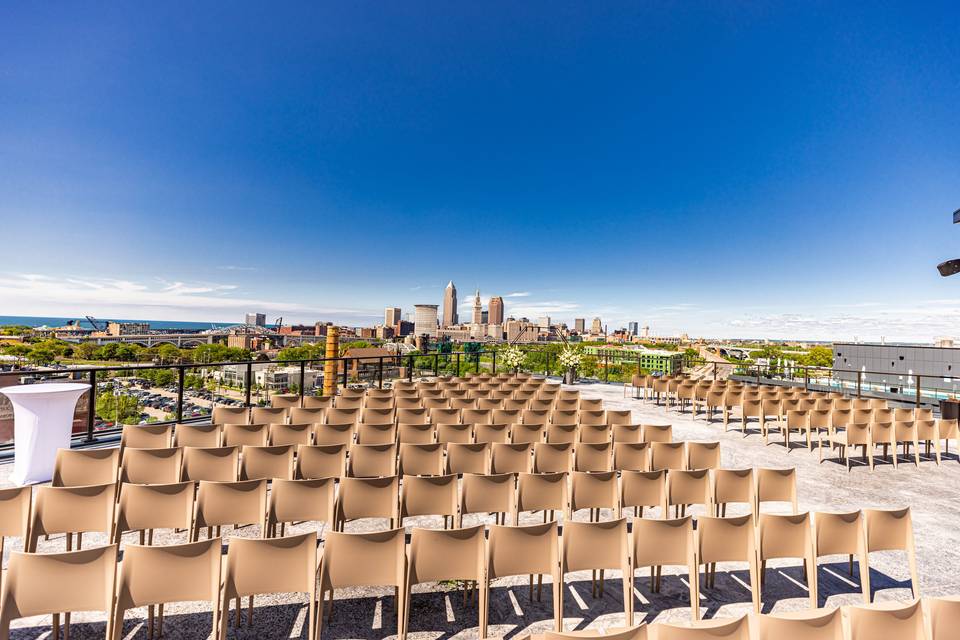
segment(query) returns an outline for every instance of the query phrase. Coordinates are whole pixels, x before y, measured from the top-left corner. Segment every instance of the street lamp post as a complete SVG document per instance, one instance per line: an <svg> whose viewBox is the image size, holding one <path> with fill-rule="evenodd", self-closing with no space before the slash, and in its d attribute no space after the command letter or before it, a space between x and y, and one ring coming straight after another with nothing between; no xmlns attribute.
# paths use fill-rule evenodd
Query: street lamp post
<svg viewBox="0 0 960 640"><path fill-rule="evenodd" d="M960 272L960 259L953 259L940 263L937 268L941 276L945 277L954 275ZM956 224L960 223L960 208L953 213L953 223Z"/></svg>

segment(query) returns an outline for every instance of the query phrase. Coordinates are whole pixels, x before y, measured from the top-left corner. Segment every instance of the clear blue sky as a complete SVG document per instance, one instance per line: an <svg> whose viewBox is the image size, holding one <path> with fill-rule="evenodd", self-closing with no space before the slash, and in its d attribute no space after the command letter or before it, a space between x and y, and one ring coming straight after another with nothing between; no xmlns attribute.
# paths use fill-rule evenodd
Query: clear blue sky
<svg viewBox="0 0 960 640"><path fill-rule="evenodd" d="M0 11L0 314L78 315L224 321L258 309L293 322L325 319L372 323L386 305L440 302L446 280L457 282L462 302L477 284L484 295L528 294L507 298L507 313L548 314L560 320L599 315L612 327L635 319L655 333L727 336L918 339L958 332L960 279L940 279L933 266L960 253L960 229L949 222L960 201L960 8L954 3L474 3L236 3L230 4L8 3Z"/></svg>

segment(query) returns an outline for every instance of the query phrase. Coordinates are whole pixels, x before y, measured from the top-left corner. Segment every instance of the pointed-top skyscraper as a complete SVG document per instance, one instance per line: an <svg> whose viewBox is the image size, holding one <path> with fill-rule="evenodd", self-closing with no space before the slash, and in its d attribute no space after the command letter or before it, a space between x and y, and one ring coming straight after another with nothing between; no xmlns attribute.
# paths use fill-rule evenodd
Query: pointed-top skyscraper
<svg viewBox="0 0 960 640"><path fill-rule="evenodd" d="M450 281L445 289L443 307L442 326L447 327L458 324L457 299L457 291L455 285Z"/></svg>
<svg viewBox="0 0 960 640"><path fill-rule="evenodd" d="M473 309L472 324L482 324L482 305L479 292L479 289L477 289L475 295Z"/></svg>

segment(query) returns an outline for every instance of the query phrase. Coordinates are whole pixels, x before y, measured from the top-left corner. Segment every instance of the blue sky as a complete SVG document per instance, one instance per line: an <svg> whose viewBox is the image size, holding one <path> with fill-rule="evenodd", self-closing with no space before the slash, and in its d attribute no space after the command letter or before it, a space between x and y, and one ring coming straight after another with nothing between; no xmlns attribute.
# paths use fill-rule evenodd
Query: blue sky
<svg viewBox="0 0 960 640"><path fill-rule="evenodd" d="M507 313L565 319L600 316L612 327L634 319L659 334L928 340L957 332L960 279L940 279L935 264L960 254L960 227L952 229L950 213L960 206L960 10L955 3L481 3L370 3L240 4L9 4L0 9L0 315L77 315L227 321L257 309L293 321L334 320L371 324L387 305L440 302L446 280L456 281L464 303L472 288L507 297Z"/></svg>

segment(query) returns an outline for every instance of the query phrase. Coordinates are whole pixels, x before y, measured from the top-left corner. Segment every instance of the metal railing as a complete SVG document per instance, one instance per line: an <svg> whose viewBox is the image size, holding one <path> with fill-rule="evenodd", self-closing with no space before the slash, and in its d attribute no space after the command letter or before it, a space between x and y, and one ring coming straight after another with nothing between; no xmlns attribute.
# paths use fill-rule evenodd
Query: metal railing
<svg viewBox="0 0 960 640"><path fill-rule="evenodd" d="M172 408L166 419L157 419L156 423L204 420L210 414L186 397L188 375L198 371L205 385L215 378L213 371L220 370L220 381L215 385L218 391L209 393L210 411L218 404L232 403L247 406L269 402L270 390L258 388L254 381L257 369L281 366L294 369L297 395L319 394L325 362L334 361L338 388L356 384L381 388L395 380L444 375L461 375L471 372L498 372L496 349L467 352L459 351L291 360L256 360L198 363L107 365L51 370L18 370L0 373L0 386L6 386L12 378L68 379L88 381L95 393L88 395L84 429L74 431L74 437L83 442L92 442L101 437L117 434L122 427L105 416L98 418L96 406L104 388L136 377L137 372L164 370L173 371L175 380L166 387L174 387ZM710 362L685 357L679 370L698 373L704 379L733 378L763 384L795 386L810 390L839 391L858 397L875 397L916 405L931 404L960 395L960 378L923 374L841 370L824 367L760 365L754 363ZM649 373L642 368L642 354L610 357L610 353L583 357L579 373L593 372L582 380L629 383L636 373ZM539 345L518 345L526 351L528 357L518 370L550 376L563 375L555 349L546 349ZM227 367L240 385L221 384ZM308 390L307 374L315 371L315 384ZM11 441L0 444L0 452L13 446Z"/></svg>

